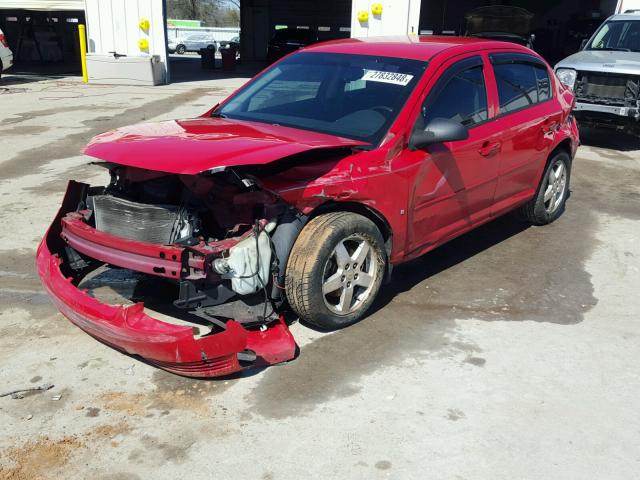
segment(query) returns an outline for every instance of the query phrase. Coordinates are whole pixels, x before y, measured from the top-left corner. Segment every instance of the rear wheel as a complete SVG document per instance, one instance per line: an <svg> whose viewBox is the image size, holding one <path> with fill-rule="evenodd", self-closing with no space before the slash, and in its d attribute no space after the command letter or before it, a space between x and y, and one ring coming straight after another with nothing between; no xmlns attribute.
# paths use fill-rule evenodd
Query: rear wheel
<svg viewBox="0 0 640 480"><path fill-rule="evenodd" d="M549 162L543 175L535 197L521 207L518 211L519 216L524 220L536 225L544 225L553 222L562 214L569 191L569 187L571 166L571 160L569 156L565 151L555 153Z"/></svg>
<svg viewBox="0 0 640 480"><path fill-rule="evenodd" d="M176 48L176 53L181 55L185 53L186 52L186 48L185 45L178 45Z"/></svg>
<svg viewBox="0 0 640 480"><path fill-rule="evenodd" d="M313 218L301 232L292 249L287 266L285 285L287 298L292 308L301 319L324 329L336 329L350 325L361 319L373 302L380 288L384 274L386 263L383 239L376 225L364 216L348 212L333 212Z"/></svg>

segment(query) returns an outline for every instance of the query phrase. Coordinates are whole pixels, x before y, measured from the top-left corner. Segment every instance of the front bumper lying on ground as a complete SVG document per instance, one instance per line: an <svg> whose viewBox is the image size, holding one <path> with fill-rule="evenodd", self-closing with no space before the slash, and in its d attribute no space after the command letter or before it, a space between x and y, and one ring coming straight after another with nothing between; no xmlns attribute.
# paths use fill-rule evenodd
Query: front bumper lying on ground
<svg viewBox="0 0 640 480"><path fill-rule="evenodd" d="M61 209L37 250L37 269L42 282L61 313L73 323L92 336L109 345L128 354L141 357L146 361L163 369L182 375L194 377L210 377L227 375L249 367L259 367L290 360L295 356L296 344L282 317L262 329L247 329L234 320L228 320L225 331L195 338L191 327L171 324L153 318L145 313L143 302L127 306L105 304L92 297L86 292L76 287L72 278L65 276L61 268L63 260L57 251L65 246L60 237L61 229L61 219L75 200L69 188ZM240 353L242 358L256 358L251 361L243 361L238 358Z"/></svg>

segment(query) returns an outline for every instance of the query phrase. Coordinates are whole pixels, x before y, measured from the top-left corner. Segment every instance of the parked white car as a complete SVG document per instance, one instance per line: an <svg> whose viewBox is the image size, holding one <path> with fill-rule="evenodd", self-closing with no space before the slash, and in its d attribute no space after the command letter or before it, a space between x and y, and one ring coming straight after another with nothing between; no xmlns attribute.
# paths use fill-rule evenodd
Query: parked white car
<svg viewBox="0 0 640 480"><path fill-rule="evenodd" d="M13 54L10 49L2 30L0 30L0 78L3 71L9 68L13 65Z"/></svg>
<svg viewBox="0 0 640 480"><path fill-rule="evenodd" d="M168 49L170 53L174 53L183 54L187 52L197 52L202 49L208 48L217 51L217 43L211 33L204 32L202 33L193 33L177 39L170 40L168 43Z"/></svg>

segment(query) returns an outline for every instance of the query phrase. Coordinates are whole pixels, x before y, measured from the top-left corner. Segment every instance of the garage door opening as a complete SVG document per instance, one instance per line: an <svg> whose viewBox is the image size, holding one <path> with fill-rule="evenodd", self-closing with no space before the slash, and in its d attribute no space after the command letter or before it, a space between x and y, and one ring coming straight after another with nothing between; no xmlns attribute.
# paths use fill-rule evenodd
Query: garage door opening
<svg viewBox="0 0 640 480"><path fill-rule="evenodd" d="M273 61L281 56L307 44L334 39L350 37L352 0L329 0L323 3L311 0L300 0L293 2L282 0L243 0L241 9L242 41L242 54L247 58L264 61Z"/></svg>
<svg viewBox="0 0 640 480"><path fill-rule="evenodd" d="M171 83L204 80L220 76L223 71L223 55L227 58L233 51L233 66L229 62L229 58L225 59L226 72L231 70L235 72L244 70L240 67L242 60L240 49L240 0L228 0L224 2L184 2L173 0L167 0L166 6L167 46Z"/></svg>
<svg viewBox="0 0 640 480"><path fill-rule="evenodd" d="M534 35L533 48L552 64L579 50L582 40L589 37L608 16L614 13L616 6L616 0L564 0L560 2L553 0L517 0L498 2L483 0L454 0L442 1L422 0L420 15L420 33L440 35L465 35L468 26L465 18L471 12L480 7L491 6L496 7L498 3L503 6L519 7L531 13L531 34Z"/></svg>
<svg viewBox="0 0 640 480"><path fill-rule="evenodd" d="M22 10L0 10L0 26L14 55L14 64L10 73L21 74L59 75L79 74L81 70L80 59L80 50L77 24L85 22L85 11L37 11L20 9Z"/></svg>

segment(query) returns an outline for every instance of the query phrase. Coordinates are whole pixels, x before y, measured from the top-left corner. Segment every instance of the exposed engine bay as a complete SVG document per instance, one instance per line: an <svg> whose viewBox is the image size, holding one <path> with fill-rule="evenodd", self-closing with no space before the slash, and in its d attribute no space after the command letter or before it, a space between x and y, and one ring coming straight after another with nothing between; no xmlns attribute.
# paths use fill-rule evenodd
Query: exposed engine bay
<svg viewBox="0 0 640 480"><path fill-rule="evenodd" d="M591 103L598 103L608 105L617 105L629 107L640 107L640 77L633 75L628 75L614 74L602 72L585 72L579 71L577 77L575 87L576 100Z"/></svg>
<svg viewBox="0 0 640 480"><path fill-rule="evenodd" d="M283 301L284 266L289 248L273 244L277 226L301 215L295 209L259 186L257 179L231 170L195 175L178 175L106 163L99 163L109 169L111 179L108 185L97 187L80 184L82 199L75 210L62 216L61 238L66 242L64 252L67 268L79 287L97 291L106 284L122 291L129 290L123 297L132 302L144 299L145 306L158 312L209 326L207 333L223 330L226 321L233 319L248 327L260 327L277 320Z"/></svg>

